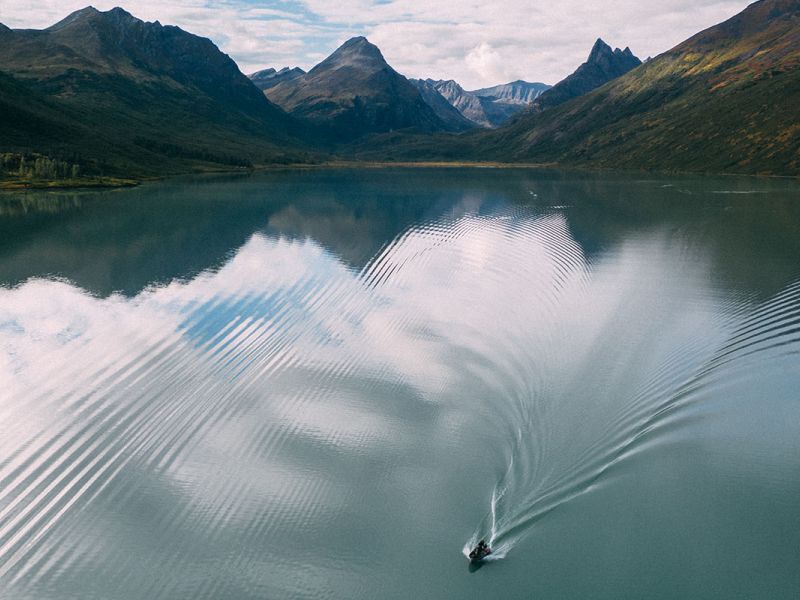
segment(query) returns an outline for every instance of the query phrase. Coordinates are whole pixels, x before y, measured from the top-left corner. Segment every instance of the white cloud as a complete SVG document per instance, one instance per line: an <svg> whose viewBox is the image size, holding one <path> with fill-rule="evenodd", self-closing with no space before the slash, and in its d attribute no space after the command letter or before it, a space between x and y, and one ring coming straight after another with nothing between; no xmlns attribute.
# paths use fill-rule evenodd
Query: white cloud
<svg viewBox="0 0 800 600"><path fill-rule="evenodd" d="M465 60L468 67L478 76L485 80L492 81L499 81L507 79L508 65L499 52L492 47L489 43L483 42L468 53Z"/></svg>
<svg viewBox="0 0 800 600"><path fill-rule="evenodd" d="M583 62L596 38L601 37L613 46L628 46L642 58L659 54L702 29L729 18L750 3L746 0L669 0L657 3L643 3L636 0L610 0L606 2L515 0L446 2L439 0L397 0L379 3L373 0L295 0L290 2L230 0L179 0L169 3L152 0L122 1L124 7L138 17L175 25L212 39L247 72L268 66L298 65L309 69L349 36L364 34L380 46L389 63L402 73L412 77L454 78L470 89L516 79L555 83ZM0 21L12 27L46 27L85 5L88 0L42 0L34 4L20 0L3 0ZM93 4L102 11L120 4L122 0L98 0Z"/></svg>

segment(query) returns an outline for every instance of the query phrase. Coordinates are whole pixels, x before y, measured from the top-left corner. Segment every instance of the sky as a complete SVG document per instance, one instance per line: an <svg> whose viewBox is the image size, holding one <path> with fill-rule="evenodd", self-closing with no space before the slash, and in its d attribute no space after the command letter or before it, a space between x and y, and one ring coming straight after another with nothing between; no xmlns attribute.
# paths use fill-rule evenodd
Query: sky
<svg viewBox="0 0 800 600"><path fill-rule="evenodd" d="M308 70L350 37L361 34L380 47L387 61L399 72L409 77L455 79L469 90L520 79L555 84L584 61L598 36L614 47L629 47L641 59L659 54L701 30L735 15L750 3L742 0L661 0L653 3L640 0L447 0L173 0L0 0L0 22L12 28L45 28L89 3L103 11L118 5L145 21L160 21L209 38L234 59L245 74L267 67L299 66Z"/></svg>

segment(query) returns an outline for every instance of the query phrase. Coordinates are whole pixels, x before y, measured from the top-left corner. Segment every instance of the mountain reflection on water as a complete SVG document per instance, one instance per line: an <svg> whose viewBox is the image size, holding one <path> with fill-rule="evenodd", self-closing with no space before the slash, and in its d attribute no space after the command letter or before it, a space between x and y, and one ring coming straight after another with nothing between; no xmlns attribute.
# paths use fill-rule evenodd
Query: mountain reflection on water
<svg viewBox="0 0 800 600"><path fill-rule="evenodd" d="M0 441L0 581L12 598L469 597L501 592L504 597L676 597L790 597L800 584L791 556L800 539L794 498L800 489L797 386L800 382L800 188L790 181L704 178L649 179L524 170L331 170L175 180L114 192L0 198ZM487 536L501 559L470 576L459 550Z"/></svg>

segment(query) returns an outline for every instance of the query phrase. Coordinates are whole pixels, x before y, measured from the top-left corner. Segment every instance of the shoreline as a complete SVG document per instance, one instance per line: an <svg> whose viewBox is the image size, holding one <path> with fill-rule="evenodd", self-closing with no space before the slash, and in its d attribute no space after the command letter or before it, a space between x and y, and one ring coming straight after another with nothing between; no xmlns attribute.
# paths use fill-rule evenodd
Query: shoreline
<svg viewBox="0 0 800 600"><path fill-rule="evenodd" d="M11 179L7 180L0 180L0 193L7 192L77 190L84 189L88 190L119 189L135 187L145 183L195 175L249 175L274 171L294 171L335 169L369 170L392 169L481 169L512 170L516 169L535 170L553 169L558 170L598 174L605 173L636 174L648 176L748 177L762 179L779 179L800 180L800 175L784 175L749 173L728 173L689 171L671 171L624 169L568 165L561 165L557 163L513 163L493 161L352 161L343 160L314 163L294 163L257 165L249 169L226 169L179 172L156 176L145 176L138 178L104 177L70 180L48 180L36 181Z"/></svg>
<svg viewBox="0 0 800 600"><path fill-rule="evenodd" d="M334 169L365 169L402 168L487 168L504 169L517 168L528 169L561 168L554 163L511 163L491 161L423 161L419 162L409 161L343 161L330 161L319 163L292 163L284 165L266 165L254 167L253 171L263 171L283 169L323 169L327 168Z"/></svg>
<svg viewBox="0 0 800 600"><path fill-rule="evenodd" d="M8 179L10 180L0 180L0 192L15 192L33 190L37 191L48 190L85 189L108 189L134 187L139 185L147 179L137 179L106 177L101 178L66 180L45 180L37 181Z"/></svg>
<svg viewBox="0 0 800 600"><path fill-rule="evenodd" d="M760 173L744 173L701 171L659 170L605 167L582 165L568 165L556 163L522 163L490 161L396 161L347 161L343 160L317 163L296 163L260 165L248 171L251 173L278 170L349 169L386 169L390 168L423 169L441 168L446 169L514 169L541 170L546 169L597 174L602 173L638 174L645 176L657 176L748 177L762 179L781 179L800 180L800 175L783 175Z"/></svg>

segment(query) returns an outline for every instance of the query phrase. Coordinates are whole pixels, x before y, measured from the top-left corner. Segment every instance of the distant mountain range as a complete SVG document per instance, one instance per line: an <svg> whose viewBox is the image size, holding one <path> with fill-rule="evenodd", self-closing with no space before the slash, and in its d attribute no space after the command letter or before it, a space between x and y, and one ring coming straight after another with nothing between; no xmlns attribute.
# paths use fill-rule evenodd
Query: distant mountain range
<svg viewBox="0 0 800 600"><path fill-rule="evenodd" d="M345 142L369 134L408 129L424 132L450 131L455 130L425 102L416 87L388 65L379 49L362 36L349 40L323 61L307 73L294 78L284 80L264 92L270 100L295 117L311 124L320 131L326 132L332 142Z"/></svg>
<svg viewBox="0 0 800 600"><path fill-rule="evenodd" d="M632 54L629 48L612 50L606 43L598 38L587 60L572 74L555 86L539 83L531 83L519 80L509 83L472 91L464 90L455 80L411 80L414 84L430 98L429 103L438 102L438 98L434 97L436 92L477 127L494 128L504 125L514 116L532 106L540 110L554 106L573 98L584 94L640 65L641 61Z"/></svg>
<svg viewBox="0 0 800 600"><path fill-rule="evenodd" d="M628 49L615 49L598 39L585 62L556 86L520 81L469 92L452 80L408 79L389 66L378 48L362 37L351 39L307 73L298 68L264 69L248 77L209 40L170 26L143 22L119 8L104 12L86 7L45 30L13 30L0 24L0 179L23 169L18 165L27 155L53 158L52 173L122 174L137 177L201 170L240 168L273 163L320 162L336 156L365 160L455 160L542 163L617 168L800 175L800 0L760 0L729 20L704 31L644 64Z"/></svg>
<svg viewBox="0 0 800 600"><path fill-rule="evenodd" d="M395 71L385 60L379 49L363 37L356 37L346 42L329 57L308 73L298 68L269 68L253 73L249 77L271 100L298 118L313 121L315 126L333 127L336 138L342 140L342 129L346 129L345 139L354 139L364 135L410 128L431 132L438 131L461 132L477 127L497 127L528 106L551 85L518 81L470 92L465 90L453 80L444 81L407 79ZM415 86L422 100L441 122L433 121L405 83Z"/></svg>
<svg viewBox="0 0 800 600"><path fill-rule="evenodd" d="M483 98L488 98L512 104L525 106L530 104L540 96L544 92L553 87L543 83L531 83L520 80L508 83L494 86L473 91L470 93Z"/></svg>
<svg viewBox="0 0 800 600"><path fill-rule="evenodd" d="M454 136L381 140L376 143L360 145L354 152L364 160L472 160L555 164L623 169L698 172L719 172L800 175L800 0L759 0L729 20L704 31L664 53L585 94L556 105L527 111L503 128Z"/></svg>
<svg viewBox="0 0 800 600"><path fill-rule="evenodd" d="M455 80L436 80L428 79L426 80L416 80L417 85L423 86L439 93L443 98L460 112L463 116L476 125L484 127L490 127L491 125L483 108L479 98L467 92Z"/></svg>
<svg viewBox="0 0 800 600"><path fill-rule="evenodd" d="M541 83L529 83L522 80L474 91L465 91L455 80L428 80L412 80L418 88L428 90L429 94L437 92L475 126L491 128L500 126L529 105L551 86Z"/></svg>
<svg viewBox="0 0 800 600"><path fill-rule="evenodd" d="M552 86L542 83L531 83L524 81L518 80L509 83L467 92L478 98L487 121L490 127L498 127L504 124L515 115L525 109L538 98L549 90Z"/></svg>
<svg viewBox="0 0 800 600"><path fill-rule="evenodd" d="M285 67L279 70L273 68L269 68L253 73L248 76L251 81L261 90L267 90L284 81L289 81L306 74L303 69L296 67L293 68Z"/></svg>
<svg viewBox="0 0 800 600"><path fill-rule="evenodd" d="M423 100L432 108L439 118L449 125L450 130L457 132L473 129L480 125L469 118L448 98L443 95L431 80L410 79L409 81L416 86Z"/></svg>

